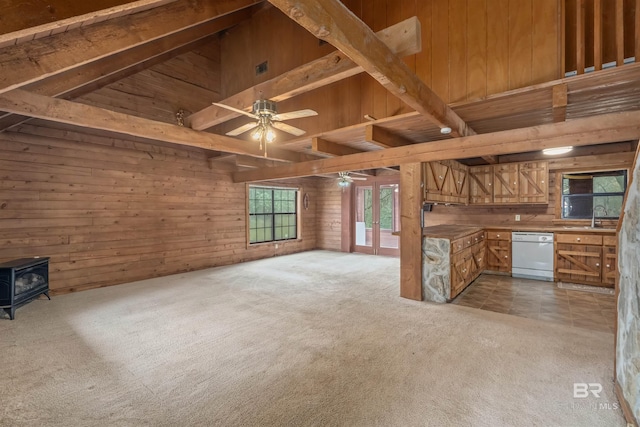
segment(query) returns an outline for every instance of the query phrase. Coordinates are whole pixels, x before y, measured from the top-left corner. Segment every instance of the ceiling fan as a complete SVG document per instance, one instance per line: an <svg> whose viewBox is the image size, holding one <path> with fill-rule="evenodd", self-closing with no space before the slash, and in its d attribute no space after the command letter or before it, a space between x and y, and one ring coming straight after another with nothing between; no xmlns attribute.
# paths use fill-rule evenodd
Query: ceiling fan
<svg viewBox="0 0 640 427"><path fill-rule="evenodd" d="M353 177L349 175L349 172L339 172L338 175L338 186L343 188L347 187L355 180L365 180L368 178L360 177Z"/></svg>
<svg viewBox="0 0 640 427"><path fill-rule="evenodd" d="M237 136L248 131L252 131L251 136L254 140L260 141L261 150L263 142L271 143L275 140L276 136L274 129L280 130L296 136L302 136L306 131L281 122L282 121L318 115L315 110L307 109L299 110L286 113L278 114L275 101L261 99L253 102L252 113L223 104L214 102L213 105L233 111L252 118L257 122L248 123L226 133L229 136Z"/></svg>

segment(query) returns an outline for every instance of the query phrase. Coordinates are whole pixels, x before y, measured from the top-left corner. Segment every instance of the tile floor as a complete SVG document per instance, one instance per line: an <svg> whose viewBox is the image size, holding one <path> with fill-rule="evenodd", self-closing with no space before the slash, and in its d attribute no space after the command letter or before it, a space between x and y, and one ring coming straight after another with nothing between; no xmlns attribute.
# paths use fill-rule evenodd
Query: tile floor
<svg viewBox="0 0 640 427"><path fill-rule="evenodd" d="M615 296L589 292L562 289L558 288L556 283L525 279L514 278L506 276L482 274L452 302L454 304L524 317L542 320L583 328L613 333L616 313Z"/></svg>

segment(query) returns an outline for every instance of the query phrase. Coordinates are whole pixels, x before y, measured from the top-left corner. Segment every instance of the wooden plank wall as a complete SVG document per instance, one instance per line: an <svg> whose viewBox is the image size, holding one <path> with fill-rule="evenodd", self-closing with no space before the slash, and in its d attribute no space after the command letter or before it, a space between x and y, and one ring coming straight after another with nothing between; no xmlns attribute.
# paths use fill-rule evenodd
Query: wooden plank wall
<svg viewBox="0 0 640 427"><path fill-rule="evenodd" d="M206 107L212 102L220 100L220 43L216 41L196 50L183 54L76 99L75 101L107 109L154 120L176 124L176 113L181 109L191 113Z"/></svg>
<svg viewBox="0 0 640 427"><path fill-rule="evenodd" d="M447 103L473 99L559 78L561 69L559 43L561 33L560 16L560 0L378 0L365 2L351 0L343 2L376 32L412 16L418 16L422 26L422 52L405 58L405 63ZM332 45L322 45L308 32L295 24L277 9L271 8L255 15L253 19L228 31L221 40L222 88L224 98L333 51ZM319 112L319 117L292 122L311 133L316 133L361 122L365 113L380 119L410 110L368 75L363 74L280 103L279 111L312 108ZM260 76L255 76L255 65L268 60L269 70ZM238 119L218 128L216 132L225 132L243 123Z"/></svg>
<svg viewBox="0 0 640 427"><path fill-rule="evenodd" d="M341 239L342 221L341 217L342 209L342 190L338 187L336 179L323 179L319 181L317 188L318 199L317 204L317 223L316 227L317 237L317 248L321 249L339 251L341 250Z"/></svg>
<svg viewBox="0 0 640 427"><path fill-rule="evenodd" d="M554 226L556 203L556 172L560 171L600 169L606 168L619 169L631 167L633 160L633 151L557 159L549 159L549 181L550 193L548 205L483 206L472 205L466 206L450 206L438 205L434 206L432 211L425 214L425 225L455 224L493 225L514 226L521 225ZM521 222L515 222L515 214L521 215ZM519 161L515 157L513 161Z"/></svg>
<svg viewBox="0 0 640 427"><path fill-rule="evenodd" d="M28 124L19 132L0 133L0 262L22 257L51 256L51 287L55 294L109 285L312 249L316 248L317 179L310 178L296 181L310 196L310 208L302 211L302 241L280 243L278 250L271 243L246 248L245 184L233 184L227 171L209 169L204 152L121 139L115 139Z"/></svg>

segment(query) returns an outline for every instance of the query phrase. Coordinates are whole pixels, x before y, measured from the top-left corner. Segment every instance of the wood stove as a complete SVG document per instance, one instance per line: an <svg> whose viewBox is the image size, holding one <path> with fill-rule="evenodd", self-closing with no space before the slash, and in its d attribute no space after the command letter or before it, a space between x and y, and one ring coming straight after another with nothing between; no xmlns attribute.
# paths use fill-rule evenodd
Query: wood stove
<svg viewBox="0 0 640 427"><path fill-rule="evenodd" d="M27 258L19 259L0 264L0 308L4 309L9 315L12 321L15 317L15 312L16 308L29 302L43 294L50 298L48 293L49 289L49 277L48 272L49 260L48 256L43 258Z"/></svg>

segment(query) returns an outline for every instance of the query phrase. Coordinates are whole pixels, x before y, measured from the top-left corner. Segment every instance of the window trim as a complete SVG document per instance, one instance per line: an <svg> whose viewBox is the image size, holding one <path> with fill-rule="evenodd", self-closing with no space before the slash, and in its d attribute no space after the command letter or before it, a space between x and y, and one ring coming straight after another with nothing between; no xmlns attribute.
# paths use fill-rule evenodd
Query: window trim
<svg viewBox="0 0 640 427"><path fill-rule="evenodd" d="M305 190L300 186L290 185L272 184L266 183L262 185L258 184L251 184L247 183L245 186L245 224L246 248L256 247L268 245L273 246L287 244L294 242L298 242L302 241L302 231L301 196ZM273 240L262 242L250 243L250 188L255 187L276 189L295 190L297 194L296 195L296 238L281 240Z"/></svg>
<svg viewBox="0 0 640 427"><path fill-rule="evenodd" d="M562 176L565 174L571 174L605 172L622 171L626 171L626 176L625 189L628 189L630 171L628 167L617 167L615 168L610 167L606 168L590 168L586 169L582 168L570 169L558 169L555 173L555 183L554 187L555 193L554 200L555 198L554 215L553 223L564 225L591 225L591 218L586 219L566 218L562 218L562 202L563 198L562 189ZM618 224L619 218L603 218L599 220L603 228L614 227Z"/></svg>

